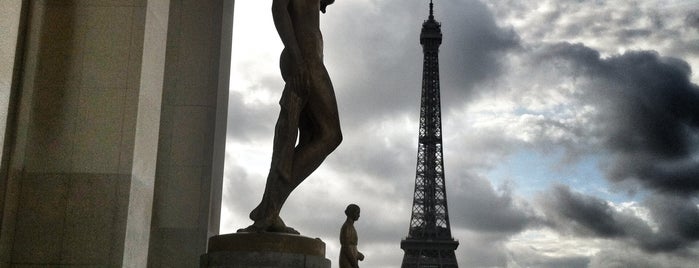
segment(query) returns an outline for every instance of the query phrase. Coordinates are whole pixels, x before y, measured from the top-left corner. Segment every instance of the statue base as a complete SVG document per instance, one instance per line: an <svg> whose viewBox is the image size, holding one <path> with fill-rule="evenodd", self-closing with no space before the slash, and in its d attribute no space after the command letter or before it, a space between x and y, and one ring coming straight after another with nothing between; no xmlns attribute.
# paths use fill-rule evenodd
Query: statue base
<svg viewBox="0 0 699 268"><path fill-rule="evenodd" d="M325 243L317 238L310 238L298 235L275 233L235 233L215 236L209 239L208 249L207 253L201 256L201 268L274 268L278 267L299 268L330 268L332 262L325 258Z"/></svg>

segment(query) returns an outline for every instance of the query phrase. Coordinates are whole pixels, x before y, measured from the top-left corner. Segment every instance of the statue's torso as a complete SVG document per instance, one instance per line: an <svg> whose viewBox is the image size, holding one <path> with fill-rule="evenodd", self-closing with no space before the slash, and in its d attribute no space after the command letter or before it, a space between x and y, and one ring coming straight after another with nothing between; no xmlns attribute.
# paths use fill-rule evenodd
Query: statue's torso
<svg viewBox="0 0 699 268"><path fill-rule="evenodd" d="M355 260L353 261L348 258L347 255L351 255L356 259L358 254L357 248L358 240L357 234L356 230L352 224L344 223L341 229L340 237L341 248L339 264L340 268L349 268L353 267L352 264L357 261Z"/></svg>
<svg viewBox="0 0 699 268"><path fill-rule="evenodd" d="M312 64L315 62L322 63L322 57L323 53L322 48L323 44L322 35L320 31L319 19L320 15L320 0L290 0L289 11L299 47L306 61Z"/></svg>
<svg viewBox="0 0 699 268"><path fill-rule="evenodd" d="M341 229L340 242L342 246L356 246L358 243L358 238L356 230L353 225L348 224L344 224Z"/></svg>

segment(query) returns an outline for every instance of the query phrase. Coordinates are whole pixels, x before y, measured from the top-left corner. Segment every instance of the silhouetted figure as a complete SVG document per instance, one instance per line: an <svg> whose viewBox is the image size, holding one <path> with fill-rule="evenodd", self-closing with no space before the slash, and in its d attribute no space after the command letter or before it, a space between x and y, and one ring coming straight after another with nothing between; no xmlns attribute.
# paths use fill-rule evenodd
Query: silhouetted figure
<svg viewBox="0 0 699 268"><path fill-rule="evenodd" d="M335 0L273 0L272 12L276 28L285 47L280 56L280 66L285 85L280 102L281 109L275 129L272 160L270 169L261 203L249 214L254 224L238 232L282 232L299 234L294 228L287 227L279 216L279 212L291 192L304 180L308 177L341 142L342 138L334 90L329 76L323 62L323 41L319 26L319 11L325 12L325 8Z"/></svg>
<svg viewBox="0 0 699 268"><path fill-rule="evenodd" d="M358 261L364 261L364 255L357 250L358 238L357 233L353 223L358 220L360 216L360 207L354 204L347 205L345 212L347 218L341 229L340 235L341 251L340 249L339 266L341 268L358 268Z"/></svg>

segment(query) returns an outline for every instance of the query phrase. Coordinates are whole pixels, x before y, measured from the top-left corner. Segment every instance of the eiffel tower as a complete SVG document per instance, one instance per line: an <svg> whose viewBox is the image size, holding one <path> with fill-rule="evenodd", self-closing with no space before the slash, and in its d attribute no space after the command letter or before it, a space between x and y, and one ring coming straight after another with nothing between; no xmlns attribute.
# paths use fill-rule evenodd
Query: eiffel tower
<svg viewBox="0 0 699 268"><path fill-rule="evenodd" d="M401 268L421 268L425 267L444 268L458 267L455 255L455 251L459 244L451 235L447 204L443 162L442 142L440 91L438 53L442 39L441 24L434 19L434 4L430 1L429 18L423 24L420 39L424 54L419 133L415 187L412 213L408 235L401 243L401 248L405 251Z"/></svg>

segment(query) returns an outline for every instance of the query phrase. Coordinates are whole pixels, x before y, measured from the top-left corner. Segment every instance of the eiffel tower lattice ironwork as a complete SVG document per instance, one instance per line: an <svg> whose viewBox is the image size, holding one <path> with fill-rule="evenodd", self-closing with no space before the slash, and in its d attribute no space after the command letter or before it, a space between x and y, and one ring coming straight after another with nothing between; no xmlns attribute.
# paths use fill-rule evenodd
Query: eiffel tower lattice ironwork
<svg viewBox="0 0 699 268"><path fill-rule="evenodd" d="M424 55L418 146L415 188L409 232L407 237L401 241L401 248L405 251L401 268L420 268L425 267L446 268L458 267L455 251L459 244L451 235L446 194L443 159L439 73L438 52L442 41L441 24L434 19L434 4L430 1L429 18L423 24L420 40Z"/></svg>

